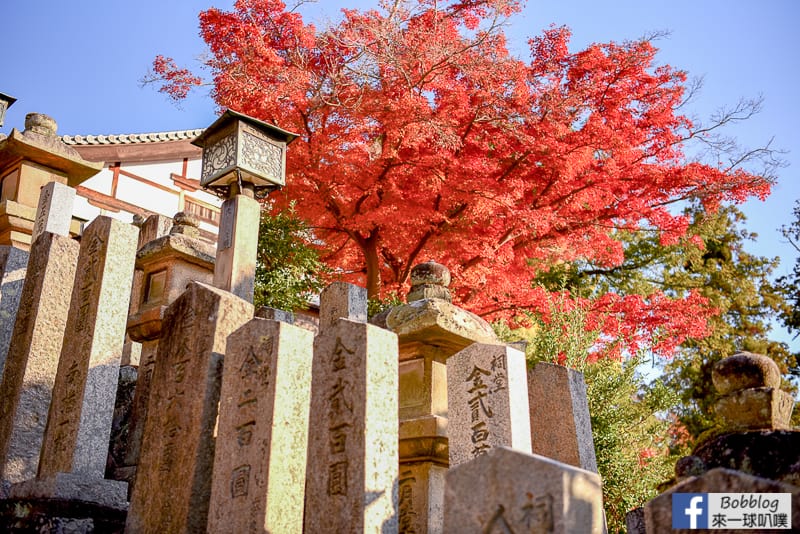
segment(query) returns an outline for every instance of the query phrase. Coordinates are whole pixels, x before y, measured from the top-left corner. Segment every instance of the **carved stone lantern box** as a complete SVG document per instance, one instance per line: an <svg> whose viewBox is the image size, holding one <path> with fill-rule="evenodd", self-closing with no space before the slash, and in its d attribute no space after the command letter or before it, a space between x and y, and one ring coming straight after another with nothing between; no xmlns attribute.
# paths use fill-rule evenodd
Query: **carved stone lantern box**
<svg viewBox="0 0 800 534"><path fill-rule="evenodd" d="M139 250L136 257L137 276L135 280L130 313L127 324L127 333L134 341L143 342L159 338L161 334L161 322L166 308L180 296L190 282L197 281L210 284L213 278L214 258L214 249L213 245L199 239L199 222L191 215L181 212L175 215L174 222L169 234L157 238L144 244ZM157 215L146 220L145 226L152 221L156 223Z"/></svg>
<svg viewBox="0 0 800 534"><path fill-rule="evenodd" d="M224 114L191 143L203 149L201 179L201 185L226 198L233 184L247 184L252 184L256 190L263 189L271 190L282 187L285 183L286 146L299 136L273 125L228 109Z"/></svg>
<svg viewBox="0 0 800 534"><path fill-rule="evenodd" d="M16 98L10 96L0 92L0 126L3 126L7 109L16 102Z"/></svg>

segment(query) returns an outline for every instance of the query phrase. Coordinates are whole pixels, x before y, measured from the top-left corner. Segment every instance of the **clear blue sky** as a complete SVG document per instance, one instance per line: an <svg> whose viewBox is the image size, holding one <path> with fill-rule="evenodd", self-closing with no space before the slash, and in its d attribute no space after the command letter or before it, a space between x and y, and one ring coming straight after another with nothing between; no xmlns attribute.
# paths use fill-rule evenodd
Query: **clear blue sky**
<svg viewBox="0 0 800 534"><path fill-rule="evenodd" d="M670 30L670 36L660 41L660 61L704 78L704 90L689 110L691 114L705 118L721 106L736 104L740 97L764 96L764 112L740 127L729 130L744 145L759 146L774 137L774 146L791 151L772 196L765 202L752 201L743 206L749 220L748 229L759 234L758 242L748 248L753 253L782 257L779 274L790 271L796 255L775 229L791 220L792 207L800 195L800 114L797 94L800 89L800 2L796 0L669 0L558 0L529 0L524 13L511 20L508 32L511 49L519 55L527 55L526 39L552 24L569 26L573 32L572 48L578 50L593 42L632 39L656 30ZM61 134L105 134L136 133L201 128L213 122L216 109L207 94L199 93L178 108L153 88L138 85L156 54L172 55L180 65L193 67L206 48L198 35L197 14L208 7L230 8L232 0L176 0L98 1L29 0L5 2L0 9L4 53L0 65L0 91L18 98L0 131L7 133L13 126L22 129L26 112L48 113L58 121ZM339 7L361 8L377 4L377 0L319 1L300 10L319 27L338 14Z"/></svg>

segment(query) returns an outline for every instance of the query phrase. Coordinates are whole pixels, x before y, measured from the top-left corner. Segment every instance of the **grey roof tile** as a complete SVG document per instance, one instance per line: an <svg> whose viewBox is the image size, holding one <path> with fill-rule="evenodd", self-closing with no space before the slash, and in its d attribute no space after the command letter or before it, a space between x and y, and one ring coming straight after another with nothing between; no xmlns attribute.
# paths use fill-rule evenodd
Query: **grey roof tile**
<svg viewBox="0 0 800 534"><path fill-rule="evenodd" d="M102 135L62 135L61 138L64 143L68 145L106 145L129 144L139 144L187 140L192 140L202 133L204 129L188 130L134 134Z"/></svg>

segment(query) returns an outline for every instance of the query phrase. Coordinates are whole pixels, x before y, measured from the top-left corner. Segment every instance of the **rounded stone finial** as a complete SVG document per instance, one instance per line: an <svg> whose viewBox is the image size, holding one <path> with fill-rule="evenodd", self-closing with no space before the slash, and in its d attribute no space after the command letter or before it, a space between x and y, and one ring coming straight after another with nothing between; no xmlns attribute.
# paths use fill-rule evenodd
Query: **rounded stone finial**
<svg viewBox="0 0 800 534"><path fill-rule="evenodd" d="M411 288L407 296L407 302L413 302L428 299L439 299L451 302L451 296L448 289L451 279L449 270L445 266L430 260L428 262L422 263L413 267L410 274Z"/></svg>
<svg viewBox="0 0 800 534"><path fill-rule="evenodd" d="M691 455L680 458L676 463L675 468L675 475L678 480L691 476L700 476L706 472L706 466L702 459L696 456Z"/></svg>
<svg viewBox="0 0 800 534"><path fill-rule="evenodd" d="M174 215L173 220L175 226L189 226L197 228L200 226L199 219L193 214L181 211Z"/></svg>
<svg viewBox="0 0 800 534"><path fill-rule="evenodd" d="M195 215L185 212L177 212L173 218L173 225L170 231L170 235L175 235L180 234L195 238L199 236L199 228L200 224L199 220Z"/></svg>
<svg viewBox="0 0 800 534"><path fill-rule="evenodd" d="M25 132L30 132L42 135L51 136L56 136L57 128L57 123L53 118L47 115L39 113L27 113L25 120Z"/></svg>
<svg viewBox="0 0 800 534"><path fill-rule="evenodd" d="M426 262L419 264L412 268L410 275L412 287L424 284L439 285L445 287L449 287L451 280L450 271L443 265L431 260Z"/></svg>
<svg viewBox="0 0 800 534"><path fill-rule="evenodd" d="M735 391L762 387L779 388L781 384L781 374L777 365L773 360L765 356L747 352L740 352L717 362L712 369L712 379L714 386L720 395L726 395Z"/></svg>

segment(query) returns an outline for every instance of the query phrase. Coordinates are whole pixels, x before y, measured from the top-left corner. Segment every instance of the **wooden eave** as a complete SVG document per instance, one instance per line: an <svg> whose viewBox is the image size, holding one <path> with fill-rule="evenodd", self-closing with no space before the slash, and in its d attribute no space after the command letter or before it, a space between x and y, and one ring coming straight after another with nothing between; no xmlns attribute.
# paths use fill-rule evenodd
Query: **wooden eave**
<svg viewBox="0 0 800 534"><path fill-rule="evenodd" d="M75 145L73 147L85 160L101 162L148 162L178 160L186 158L191 159L201 159L202 149L191 144L190 140L178 140L147 143L117 144Z"/></svg>

